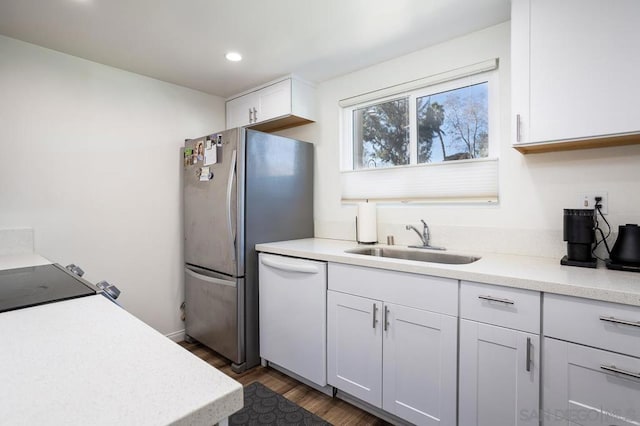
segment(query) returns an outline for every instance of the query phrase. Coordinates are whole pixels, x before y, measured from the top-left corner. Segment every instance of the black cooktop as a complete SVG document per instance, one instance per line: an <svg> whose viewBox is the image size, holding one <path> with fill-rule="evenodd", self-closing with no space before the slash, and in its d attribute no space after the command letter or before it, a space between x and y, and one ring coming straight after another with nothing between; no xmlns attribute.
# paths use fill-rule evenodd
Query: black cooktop
<svg viewBox="0 0 640 426"><path fill-rule="evenodd" d="M51 264L5 270L0 271L0 312L2 312L91 295L98 293L81 279L66 270L58 264Z"/></svg>

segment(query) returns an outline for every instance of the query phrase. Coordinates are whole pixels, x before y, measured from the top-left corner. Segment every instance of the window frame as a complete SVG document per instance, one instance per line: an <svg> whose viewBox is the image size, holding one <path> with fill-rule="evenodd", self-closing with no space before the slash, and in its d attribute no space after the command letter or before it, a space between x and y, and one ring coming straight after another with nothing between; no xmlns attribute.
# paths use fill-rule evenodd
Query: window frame
<svg viewBox="0 0 640 426"><path fill-rule="evenodd" d="M409 98L409 146L410 160L408 165L388 166L380 169L411 167L426 167L437 165L456 163L462 161L480 161L494 158L498 158L500 143L500 110L498 84L497 60L495 60L496 66L492 69L479 71L433 83L378 97L371 97L366 101L354 103L341 107L340 162L340 172L354 172L372 170L368 168L356 169L354 165L354 132L353 112L358 109L399 99ZM487 81L487 123L489 136L487 157L468 160L456 160L428 163L417 163L417 99L422 97L462 88ZM409 82L398 86L413 83ZM386 88L380 91L388 91Z"/></svg>
<svg viewBox="0 0 640 426"><path fill-rule="evenodd" d="M369 168L355 169L354 158L355 142L353 137L354 135L354 123L353 116L355 110L365 108L371 106L393 101L407 98L408 102L409 125L410 129L412 128L411 119L411 110L412 112L411 98L405 93L398 94L372 100L368 102L357 104L343 109L342 119L346 126L343 126L343 133L340 141L343 161L341 167L341 171L349 171L366 170ZM409 133L409 149L410 157L408 166L412 164L412 159L411 130ZM402 167L407 165L398 165L393 167ZM350 143L343 143L348 140ZM415 110L415 106L412 108Z"/></svg>

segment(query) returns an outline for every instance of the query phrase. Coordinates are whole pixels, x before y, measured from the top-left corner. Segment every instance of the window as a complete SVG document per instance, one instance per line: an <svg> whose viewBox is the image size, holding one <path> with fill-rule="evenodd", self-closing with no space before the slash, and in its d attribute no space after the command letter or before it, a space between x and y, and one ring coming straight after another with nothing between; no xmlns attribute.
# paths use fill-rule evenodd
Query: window
<svg viewBox="0 0 640 426"><path fill-rule="evenodd" d="M385 167L409 164L410 159L409 152L410 146L409 97L388 101L353 110L353 157L354 161L353 168L358 169L374 167Z"/></svg>
<svg viewBox="0 0 640 426"><path fill-rule="evenodd" d="M446 75L434 76L341 101L343 130L341 141L342 160L343 200L376 199L381 200L390 199L404 201L465 201L474 200L497 202L498 102L496 83L497 59L452 71Z"/></svg>
<svg viewBox="0 0 640 426"><path fill-rule="evenodd" d="M483 82L474 85L454 89L444 92L420 96L416 98L418 163L426 163L488 157L488 82Z"/></svg>

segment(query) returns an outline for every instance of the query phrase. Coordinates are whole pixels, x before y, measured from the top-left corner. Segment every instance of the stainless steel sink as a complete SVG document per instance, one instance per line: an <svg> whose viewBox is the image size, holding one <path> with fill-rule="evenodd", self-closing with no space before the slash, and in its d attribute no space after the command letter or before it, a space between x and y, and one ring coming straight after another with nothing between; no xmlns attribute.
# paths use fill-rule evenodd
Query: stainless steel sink
<svg viewBox="0 0 640 426"><path fill-rule="evenodd" d="M344 251L347 253L390 258L427 262L447 264L468 264L477 261L480 257L461 255L451 254L439 252L413 251L409 250L395 249L379 247L367 247L365 248L358 248Z"/></svg>

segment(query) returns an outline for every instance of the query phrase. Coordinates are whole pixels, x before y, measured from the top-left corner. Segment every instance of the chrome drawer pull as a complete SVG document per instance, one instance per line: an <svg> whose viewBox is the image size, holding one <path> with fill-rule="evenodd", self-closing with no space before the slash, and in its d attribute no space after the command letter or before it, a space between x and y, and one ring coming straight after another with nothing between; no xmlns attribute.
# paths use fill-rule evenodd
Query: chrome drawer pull
<svg viewBox="0 0 640 426"><path fill-rule="evenodd" d="M373 303L373 317L372 328L376 329L376 323L378 322L376 316L378 307L377 309L377 307L376 303Z"/></svg>
<svg viewBox="0 0 640 426"><path fill-rule="evenodd" d="M384 331L387 331L389 326L389 322L388 317L390 311L389 310L387 306L385 306L384 309Z"/></svg>
<svg viewBox="0 0 640 426"><path fill-rule="evenodd" d="M605 365L601 365L601 369L615 373L638 379L640 379L640 373L636 373L620 369L613 365L609 366Z"/></svg>
<svg viewBox="0 0 640 426"><path fill-rule="evenodd" d="M612 317L610 317L600 316L600 320L603 321L619 324L632 326L636 327L640 327L640 322L637 322L619 319Z"/></svg>
<svg viewBox="0 0 640 426"><path fill-rule="evenodd" d="M511 300L507 299L500 298L496 298L491 296L485 296L481 295L477 297L480 299L481 299L494 302L505 303L503 304L513 305L515 302Z"/></svg>

